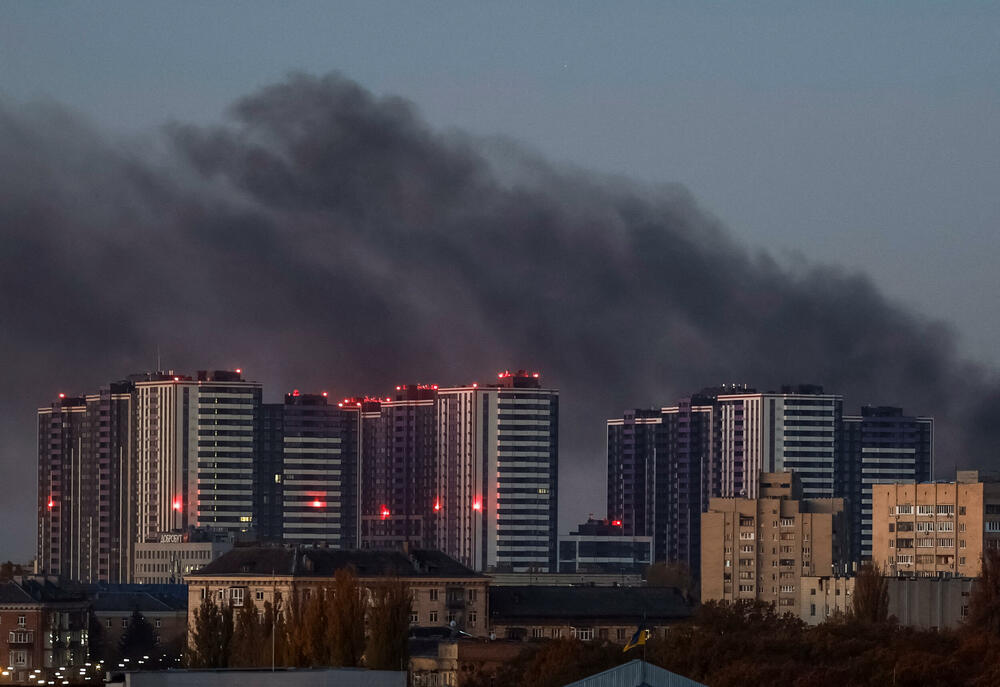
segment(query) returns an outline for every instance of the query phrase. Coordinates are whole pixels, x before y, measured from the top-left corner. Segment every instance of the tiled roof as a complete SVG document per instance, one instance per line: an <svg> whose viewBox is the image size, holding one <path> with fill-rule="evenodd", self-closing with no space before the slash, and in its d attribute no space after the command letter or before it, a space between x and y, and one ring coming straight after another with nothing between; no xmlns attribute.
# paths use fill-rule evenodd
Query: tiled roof
<svg viewBox="0 0 1000 687"><path fill-rule="evenodd" d="M645 616L649 622L686 619L692 615L693 606L678 589L670 587L595 587L539 586L513 586L509 587L491 587L490 592L490 614L495 622L519 622L548 619L627 619L639 621Z"/></svg>
<svg viewBox="0 0 1000 687"><path fill-rule="evenodd" d="M416 550L405 553L400 551L345 550L318 548L268 547L240 547L230 551L193 573L189 577L240 575L261 576L269 575L311 577L331 576L339 569L353 565L360 577L394 576L403 577L476 577L481 576L441 552L426 550Z"/></svg>

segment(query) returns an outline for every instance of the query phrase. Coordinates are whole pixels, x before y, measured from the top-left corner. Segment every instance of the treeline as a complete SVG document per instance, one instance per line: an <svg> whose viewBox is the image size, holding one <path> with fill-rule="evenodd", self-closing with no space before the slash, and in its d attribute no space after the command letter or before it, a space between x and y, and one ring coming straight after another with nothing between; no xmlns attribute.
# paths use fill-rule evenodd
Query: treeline
<svg viewBox="0 0 1000 687"><path fill-rule="evenodd" d="M187 666L205 668L249 668L273 665L285 667L365 667L383 670L406 670L408 663L407 641L412 600L405 583L397 580L388 580L372 587L370 604L367 590L361 587L352 569L337 570L331 586L319 588L313 586L293 591L288 598L265 603L260 610L249 597L239 609L230 604L217 604L211 595L203 601L195 615L185 659Z"/></svg>
<svg viewBox="0 0 1000 687"><path fill-rule="evenodd" d="M972 687L1000 686L1000 552L991 551L984 562L984 573L973 588L969 616L961 629L953 631L924 631L902 627L887 615L886 583L878 572L868 567L858 577L852 612L817 626L809 626L791 615L779 616L771 605L763 602L706 603L691 621L673 627L663 636L651 638L645 648L646 661L713 687L781 684L790 687L913 687L966 685ZM624 653L619 645L562 639L527 648L517 660L496 671L466 675L461 684L465 687L528 684L538 687L558 687L644 655L641 646Z"/></svg>

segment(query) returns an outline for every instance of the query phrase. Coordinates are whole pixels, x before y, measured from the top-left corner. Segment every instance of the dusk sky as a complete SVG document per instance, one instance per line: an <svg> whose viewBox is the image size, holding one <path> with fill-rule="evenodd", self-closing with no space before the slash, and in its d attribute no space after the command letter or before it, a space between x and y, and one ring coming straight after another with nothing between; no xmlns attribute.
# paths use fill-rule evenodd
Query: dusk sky
<svg viewBox="0 0 1000 687"><path fill-rule="evenodd" d="M0 461L10 492L1 503L0 558L29 559L34 547L35 410L60 391L81 392L151 365L158 344L173 368L244 366L272 399L289 387L329 385L335 393L384 393L398 382L462 383L514 366L538 368L563 395L562 532L592 512L603 517L603 421L628 407L667 403L704 385L739 381L770 388L785 382L816 382L847 395L846 410L865 402L892 402L943 419L938 432L938 468L989 462L998 415L1000 202L1000 6L995 3L840 3L835 8L797 3L534 3L511 9L464 3L103 3L10 3L0 6Z"/></svg>

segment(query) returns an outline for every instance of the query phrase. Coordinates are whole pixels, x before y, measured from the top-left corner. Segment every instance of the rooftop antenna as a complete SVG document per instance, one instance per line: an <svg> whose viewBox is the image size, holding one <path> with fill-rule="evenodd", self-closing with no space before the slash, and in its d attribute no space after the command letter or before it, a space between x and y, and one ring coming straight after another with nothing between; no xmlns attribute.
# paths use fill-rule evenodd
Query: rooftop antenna
<svg viewBox="0 0 1000 687"><path fill-rule="evenodd" d="M160 372L162 368L161 369L160 347L157 343L156 352L156 372Z"/></svg>

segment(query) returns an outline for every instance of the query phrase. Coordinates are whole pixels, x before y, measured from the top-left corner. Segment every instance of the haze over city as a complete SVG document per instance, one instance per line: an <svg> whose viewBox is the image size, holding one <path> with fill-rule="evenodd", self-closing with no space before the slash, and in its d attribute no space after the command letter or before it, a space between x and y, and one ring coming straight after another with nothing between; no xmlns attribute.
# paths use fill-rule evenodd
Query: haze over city
<svg viewBox="0 0 1000 687"><path fill-rule="evenodd" d="M764 390L806 381L847 396L847 404L894 403L935 418L938 474L960 466L995 467L1000 418L996 307L1000 164L997 7L914 2L898 7L719 9L691 3L633 11L587 3L518 11L454 6L435 14L404 4L290 5L142 7L103 5L7 4L0 12L0 460L9 488L0 507L2 557L27 560L35 548L36 407L142 370L241 369L273 398L296 387L338 395L387 394L397 383L482 383L505 368L538 370L561 394L560 531L604 505L605 420L631 407L656 407L708 385L739 382Z"/></svg>

